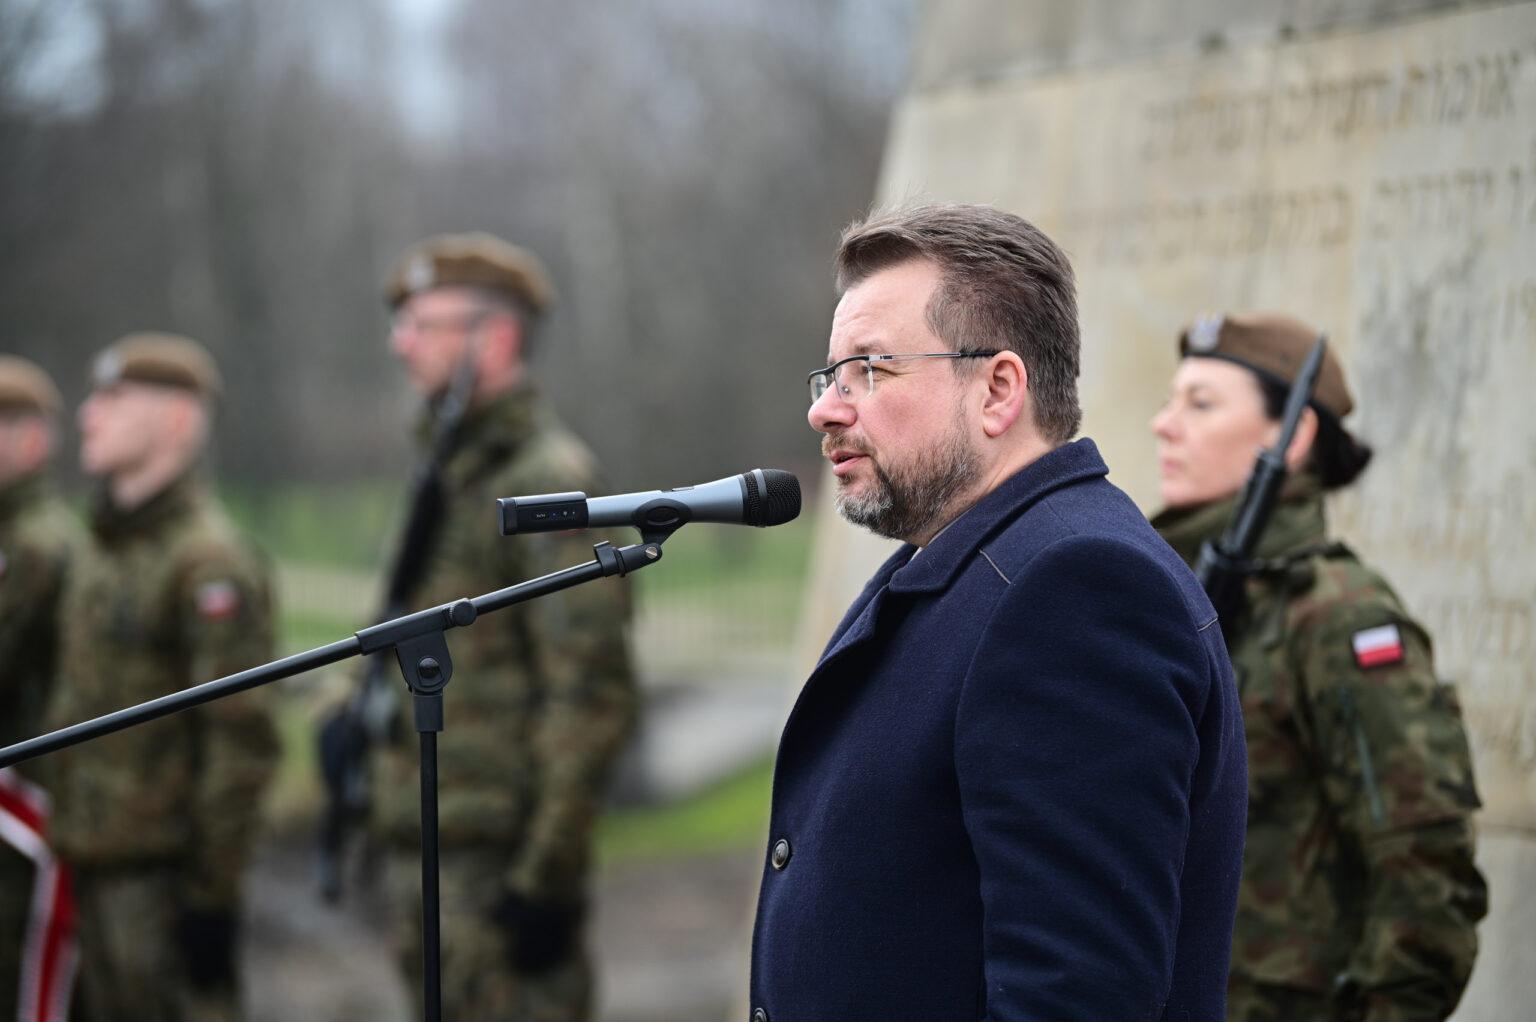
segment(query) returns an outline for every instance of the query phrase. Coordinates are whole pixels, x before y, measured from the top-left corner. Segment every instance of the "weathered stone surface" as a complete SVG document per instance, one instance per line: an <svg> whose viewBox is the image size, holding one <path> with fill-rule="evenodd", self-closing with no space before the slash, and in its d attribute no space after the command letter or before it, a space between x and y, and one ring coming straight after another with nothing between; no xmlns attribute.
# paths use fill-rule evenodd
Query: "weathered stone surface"
<svg viewBox="0 0 1536 1022"><path fill-rule="evenodd" d="M1435 12L1459 11L1502 3L1508 0L1164 0L1160 2L1129 2L1122 0L943 0L926 4L914 58L913 78L918 91L928 90L948 84L968 84L1045 70L1088 69L1103 63L1202 52L1263 41L1277 41L1363 26L1378 25Z"/></svg>
<svg viewBox="0 0 1536 1022"><path fill-rule="evenodd" d="M1385 568L1437 637L1440 664L1465 690L1493 821L1536 827L1536 706L1530 678L1536 529L1536 421L1525 393L1536 379L1536 5L1520 3L1299 40L910 94L897 113L882 183L883 195L996 202L1035 220L1070 250L1079 272L1083 313L1085 429L1099 441L1117 481L1147 507L1154 499L1155 470L1147 424L1174 364L1173 339L1179 326L1201 310L1268 308L1288 310L1328 330L1359 395L1355 429L1378 448L1377 462L1335 509L1340 531Z"/></svg>
<svg viewBox="0 0 1536 1022"><path fill-rule="evenodd" d="M1150 511L1156 499L1153 445L1146 424L1165 396L1178 328L1202 310L1284 309L1328 331L1357 393L1352 428L1378 450L1369 472L1332 508L1338 532L1384 571L1435 637L1438 666L1462 688L1485 802L1484 827L1515 843L1489 864L1495 902L1530 882L1528 835L1536 826L1536 414L1530 394L1536 382L1536 3L1452 4L1426 2L1005 3L974 0L929 4L921 25L914 87L896 110L879 192L881 200L930 199L997 203L1035 221L1068 249L1078 270L1083 314L1085 431L1099 442L1116 480ZM857 535L823 507L815 592L801 647L807 660L889 545ZM1535 919L1516 906L1498 907L1484 930L1489 946L1460 1019L1511 1018L1480 976L1532 976L1511 957Z"/></svg>

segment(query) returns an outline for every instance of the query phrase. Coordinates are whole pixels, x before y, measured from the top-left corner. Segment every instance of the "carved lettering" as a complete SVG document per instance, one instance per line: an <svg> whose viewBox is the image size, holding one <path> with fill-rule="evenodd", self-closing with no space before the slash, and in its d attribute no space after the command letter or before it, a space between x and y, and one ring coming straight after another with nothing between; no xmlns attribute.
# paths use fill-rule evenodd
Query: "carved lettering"
<svg viewBox="0 0 1536 1022"><path fill-rule="evenodd" d="M1285 307L1335 337L1360 406L1346 424L1377 450L1368 474L1329 500L1336 533L1385 573L1433 638L1437 670L1458 683L1479 754L1536 766L1536 586L1531 585L1536 508L1531 457L1536 445L1527 392L1536 354L1536 273L1531 264L1536 227L1536 19L1523 3L1466 16L1463 29L1418 25L1273 46L1234 47L1201 59L1116 72L1104 85L1087 76L1082 90L1093 100L1067 108L1111 113L1077 126L1099 163L1064 192L1053 166L1044 192L1078 205L1054 225L1087 279L1136 282L1135 312L1160 323L1200 308ZM1536 802L1524 788L1502 798L1536 822ZM1115 310L1097 325L1104 335L1136 332ZM1144 380L1116 379L1104 394L1137 394ZM1061 85L1053 79L1040 101L1055 102ZM1021 205L1046 198L1021 187ZM1119 423L1108 403L1094 412Z"/></svg>
<svg viewBox="0 0 1536 1022"><path fill-rule="evenodd" d="M1136 265L1152 260L1168 262L1186 258L1217 259L1293 249L1327 249L1346 244L1351 239L1355 217L1350 193L1342 184L1297 191L1257 192L1232 195L1213 201L1196 198L1078 213L1066 218L1063 235L1071 247L1108 263Z"/></svg>
<svg viewBox="0 0 1536 1022"><path fill-rule="evenodd" d="M1293 146L1326 139L1347 143L1363 133L1378 136L1417 130L1458 126L1471 119L1493 122L1520 117L1520 97L1517 91L1524 55L1516 49L1444 63L1416 64L1333 77L1291 77L1271 90L1212 90L1206 84L1193 94L1148 104L1142 113L1139 153L1146 160L1177 160L1225 155L1242 150L1260 151L1278 145Z"/></svg>
<svg viewBox="0 0 1536 1022"><path fill-rule="evenodd" d="M1495 222L1497 176L1487 168L1467 168L1407 178L1378 180L1371 189L1371 199L1366 210L1367 236L1375 242L1405 237L1421 237L1426 234L1463 235L1474 229L1487 227Z"/></svg>
<svg viewBox="0 0 1536 1022"><path fill-rule="evenodd" d="M1529 161L1523 166L1518 164L1510 166L1507 176L1509 191L1509 215L1516 228L1536 226L1536 139L1532 139Z"/></svg>

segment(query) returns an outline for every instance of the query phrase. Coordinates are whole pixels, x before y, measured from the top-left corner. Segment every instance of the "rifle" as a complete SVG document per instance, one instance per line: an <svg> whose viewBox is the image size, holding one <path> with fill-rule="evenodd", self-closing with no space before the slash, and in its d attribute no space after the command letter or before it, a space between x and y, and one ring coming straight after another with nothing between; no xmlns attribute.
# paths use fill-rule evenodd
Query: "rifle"
<svg viewBox="0 0 1536 1022"><path fill-rule="evenodd" d="M327 799L320 827L318 869L320 892L327 902L338 902L342 891L345 853L351 833L367 820L372 798L369 746L389 734L398 697L389 680L390 658L387 651L367 657L362 678L345 704L322 724L318 737L318 758ZM410 486L410 513L393 556L378 622L389 621L406 613L406 602L422 578L441 521L444 501L441 471L456 447L475 381L475 356L478 347L471 336L449 384L434 406L434 437L427 456L414 470Z"/></svg>
<svg viewBox="0 0 1536 1022"><path fill-rule="evenodd" d="M1287 473L1284 456L1292 441L1303 411L1311 398L1326 346L1326 334L1320 336L1308 354L1290 391L1283 412L1279 437L1273 447L1261 450L1220 539L1203 543L1196 560L1194 571L1226 628L1243 606L1243 581L1252 571L1251 557L1278 501Z"/></svg>

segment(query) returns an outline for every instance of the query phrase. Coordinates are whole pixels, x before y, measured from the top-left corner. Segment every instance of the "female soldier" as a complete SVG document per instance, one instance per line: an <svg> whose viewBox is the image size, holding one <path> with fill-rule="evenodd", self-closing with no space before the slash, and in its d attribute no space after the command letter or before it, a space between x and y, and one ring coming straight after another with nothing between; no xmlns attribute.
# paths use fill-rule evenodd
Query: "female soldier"
<svg viewBox="0 0 1536 1022"><path fill-rule="evenodd" d="M1383 580L1325 532L1324 493L1356 479L1372 453L1340 425L1354 404L1332 352L1326 355L1311 399L1285 457L1290 476L1256 551L1241 612L1223 625L1242 699L1248 749L1250 803L1245 857L1229 984L1228 1022L1342 1020L1398 1021L1446 1019L1462 994L1476 953L1475 924L1486 912L1486 884L1475 866L1471 814L1479 805L1458 704L1433 671L1429 638ZM1162 511L1152 519L1159 532L1192 564L1202 543L1220 536L1260 447L1276 444L1287 391L1317 333L1289 317L1251 315L1199 320L1180 337L1181 358L1168 403L1151 422L1158 449Z"/></svg>

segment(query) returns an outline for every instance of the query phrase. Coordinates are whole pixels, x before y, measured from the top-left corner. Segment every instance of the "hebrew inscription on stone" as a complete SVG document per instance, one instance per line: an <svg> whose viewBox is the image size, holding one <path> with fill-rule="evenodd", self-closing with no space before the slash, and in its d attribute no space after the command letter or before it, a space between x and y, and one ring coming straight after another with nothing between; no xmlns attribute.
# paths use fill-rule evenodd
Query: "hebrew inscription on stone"
<svg viewBox="0 0 1536 1022"><path fill-rule="evenodd" d="M1347 424L1377 449L1373 465L1331 508L1337 532L1388 575L1434 636L1438 665L1460 691L1477 749L1481 785L1491 820L1536 827L1536 5L1525 2L1300 41L1236 44L1215 51L943 88L912 95L897 112L882 184L885 199L927 198L998 203L1034 220L1065 244L1078 270L1084 332L1085 432L1099 441L1116 480L1150 511L1156 504L1153 447L1146 424L1164 397L1179 328L1199 313L1232 309L1286 310L1328 332L1356 392L1358 409Z"/></svg>

